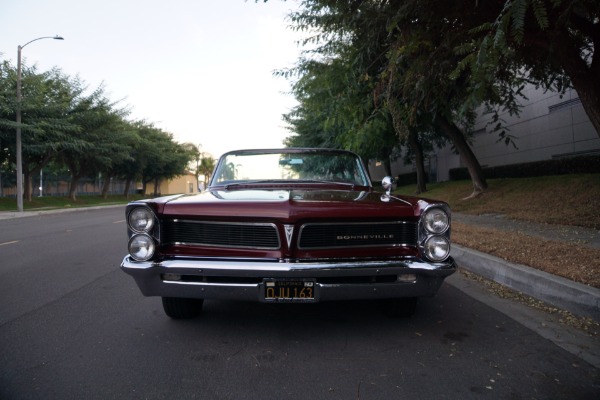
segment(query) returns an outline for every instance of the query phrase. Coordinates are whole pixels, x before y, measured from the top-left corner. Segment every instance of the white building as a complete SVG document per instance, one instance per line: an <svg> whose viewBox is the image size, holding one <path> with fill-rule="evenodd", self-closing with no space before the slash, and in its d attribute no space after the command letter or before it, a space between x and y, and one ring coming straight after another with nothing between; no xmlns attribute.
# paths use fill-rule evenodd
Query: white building
<svg viewBox="0 0 600 400"><path fill-rule="evenodd" d="M562 96L554 92L543 92L532 87L523 91L528 100L521 101L523 106L519 116L502 115L504 125L508 130L508 134L512 135L517 148L498 141L498 134L490 132L491 128L485 129L490 116L482 115L476 123L471 146L482 167L490 167L545 160L562 157L589 154L600 154L600 139L585 112L576 92L570 89ZM452 153L450 145L440 149L435 149L434 154L426 154L426 172L429 173L430 182L449 180L449 169L462 167L459 155ZM401 158L392 164L392 172L395 176L415 171L414 165L405 165ZM373 181L379 180L386 174L383 165L376 166L373 162L370 168Z"/></svg>

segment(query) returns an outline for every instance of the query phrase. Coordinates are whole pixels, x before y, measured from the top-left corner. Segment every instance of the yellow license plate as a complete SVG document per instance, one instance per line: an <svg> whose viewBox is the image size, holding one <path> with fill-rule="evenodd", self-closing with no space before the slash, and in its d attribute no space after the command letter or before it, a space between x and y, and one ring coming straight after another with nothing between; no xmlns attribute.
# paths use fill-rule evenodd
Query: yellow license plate
<svg viewBox="0 0 600 400"><path fill-rule="evenodd" d="M315 285L314 281L306 280L269 280L265 282L265 298L267 301L284 302L309 302L315 300Z"/></svg>

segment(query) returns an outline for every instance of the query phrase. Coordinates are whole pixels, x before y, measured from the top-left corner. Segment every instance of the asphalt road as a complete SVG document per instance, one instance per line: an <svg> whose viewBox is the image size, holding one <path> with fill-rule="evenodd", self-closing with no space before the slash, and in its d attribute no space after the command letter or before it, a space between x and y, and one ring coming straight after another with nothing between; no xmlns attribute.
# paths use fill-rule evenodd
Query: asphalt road
<svg viewBox="0 0 600 400"><path fill-rule="evenodd" d="M380 313L376 303L358 302L303 305L283 305L206 301L202 317L188 321L172 321L163 314L160 299L142 297L132 279L117 268L126 250L123 208L107 209L4 220L0 220L0 399L472 399L600 399L600 371L487 303L481 296L477 300L458 289L461 284L444 284L436 298L420 300L418 314L409 319L390 319Z"/></svg>

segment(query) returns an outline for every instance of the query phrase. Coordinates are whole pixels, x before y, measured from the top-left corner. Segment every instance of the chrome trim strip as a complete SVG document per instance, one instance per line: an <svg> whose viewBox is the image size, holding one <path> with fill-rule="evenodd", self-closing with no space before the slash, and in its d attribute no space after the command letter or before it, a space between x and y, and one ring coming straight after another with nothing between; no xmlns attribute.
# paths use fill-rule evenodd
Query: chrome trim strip
<svg viewBox="0 0 600 400"><path fill-rule="evenodd" d="M249 249L270 250L280 250L282 246L274 247L267 247L254 245L250 246L217 244L196 243L182 242L169 242L165 245L176 245L194 247L202 246L203 247L213 247L243 249Z"/></svg>
<svg viewBox="0 0 600 400"><path fill-rule="evenodd" d="M148 261L140 262L135 261L126 256L123 261L121 267L125 269L137 270L162 267L168 269L194 270L197 275L205 271L220 271L230 276L234 276L236 271L259 272L267 275L271 272L316 271L328 271L335 275L334 271L343 272L358 269L383 269L397 267L427 271L437 271L455 267L454 261L450 258L440 263L430 263L415 259L406 259L375 261L363 261L359 260L342 262L285 262L237 260L222 260L218 261L207 259L176 259L157 262ZM338 273L339 276L345 276Z"/></svg>
<svg viewBox="0 0 600 400"><path fill-rule="evenodd" d="M265 302L264 291L264 281L271 279L303 279L338 278L342 279L350 277L415 274L416 280L409 282L398 281L392 282L356 283L316 283L315 302L334 300L367 299L428 296L434 296L445 278L455 272L457 267L453 259L449 258L445 263L430 264L417 259L409 260L330 263L290 263L249 261L245 260L213 261L200 259L168 260L161 262L136 262L126 256L121 266L122 270L133 277L144 296L181 297L190 298L244 300ZM183 281L164 281L162 277L166 273L212 278L223 278L223 282ZM252 282L245 283L227 282L227 278L253 278L262 280L262 283Z"/></svg>

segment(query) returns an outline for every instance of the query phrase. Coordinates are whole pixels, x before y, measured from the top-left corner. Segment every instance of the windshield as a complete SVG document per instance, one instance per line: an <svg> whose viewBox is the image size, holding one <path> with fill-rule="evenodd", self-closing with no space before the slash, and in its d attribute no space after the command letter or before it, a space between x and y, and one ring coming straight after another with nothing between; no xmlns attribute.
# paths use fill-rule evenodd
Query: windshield
<svg viewBox="0 0 600 400"><path fill-rule="evenodd" d="M287 152L283 150L279 152L251 152L247 151L227 153L220 159L210 185L226 185L238 183L273 181L298 182L314 181L344 183L362 186L369 186L369 182L360 158L353 153L340 151L301 151Z"/></svg>

